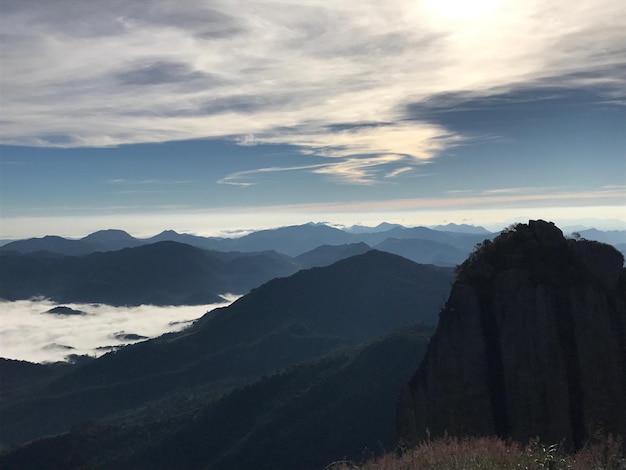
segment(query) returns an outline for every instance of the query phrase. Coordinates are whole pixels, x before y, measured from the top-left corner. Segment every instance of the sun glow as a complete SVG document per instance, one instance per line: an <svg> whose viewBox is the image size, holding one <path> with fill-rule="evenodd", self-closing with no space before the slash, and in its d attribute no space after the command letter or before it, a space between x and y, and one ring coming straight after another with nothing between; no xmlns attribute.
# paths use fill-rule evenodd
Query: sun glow
<svg viewBox="0 0 626 470"><path fill-rule="evenodd" d="M471 0L467 1L461 0L424 0L422 4L426 14L436 21L452 22L485 19L489 19L497 14L501 0Z"/></svg>

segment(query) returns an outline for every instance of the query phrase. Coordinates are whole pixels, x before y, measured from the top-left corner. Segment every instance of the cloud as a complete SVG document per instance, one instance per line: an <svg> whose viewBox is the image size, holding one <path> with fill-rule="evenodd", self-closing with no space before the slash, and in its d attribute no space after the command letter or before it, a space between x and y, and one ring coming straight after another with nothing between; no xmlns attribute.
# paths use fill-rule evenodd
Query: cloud
<svg viewBox="0 0 626 470"><path fill-rule="evenodd" d="M462 142L463 138L458 135L451 134L441 127L420 122L401 122L396 124L392 124L337 126L330 128L282 130L274 134L254 136L247 135L243 137L243 145L268 144L288 144L298 147L302 153L327 157L333 161L319 164L281 168L268 168L234 173L218 182L246 186L254 184L250 181L242 181L242 177L250 178L261 173L271 172L309 170L317 174L327 175L338 182L356 184L370 184L392 178L432 159L440 152ZM396 165L401 162L404 167L388 169L390 165Z"/></svg>
<svg viewBox="0 0 626 470"><path fill-rule="evenodd" d="M305 153L312 153L329 157L345 157L357 155L402 155L413 158L417 161L424 161L432 159L438 152L462 140L459 136L451 134L441 127L421 122L402 122L397 124L363 125L356 125L342 129L322 128L311 131L299 130L292 132L283 132L276 135L260 136L255 140L260 143L286 143L301 147Z"/></svg>
<svg viewBox="0 0 626 470"><path fill-rule="evenodd" d="M403 160L403 156L393 155L384 155L380 156L363 158L347 158L337 163L333 163L314 170L315 173L329 175L337 180L357 184L371 184L376 182L376 170L381 166L391 163L396 163Z"/></svg>
<svg viewBox="0 0 626 470"><path fill-rule="evenodd" d="M211 86L211 74L195 71L188 65L183 63L170 61L159 61L154 63L149 63L145 65L137 65L125 71L117 73L115 77L121 84L133 86L148 86L168 84L176 84L183 87L187 86L191 83L198 81L204 82L205 86Z"/></svg>
<svg viewBox="0 0 626 470"><path fill-rule="evenodd" d="M246 187L255 184L255 181L260 175L270 173L277 173L297 171L308 170L312 169L317 170L326 166L328 166L323 164L318 164L314 165L306 165L286 167L269 167L250 170L246 170L233 173L217 181L219 184L223 184Z"/></svg>
<svg viewBox="0 0 626 470"><path fill-rule="evenodd" d="M86 313L86 315L53 315L43 313L58 305L46 300L0 301L0 357L38 362L62 361L69 354L100 356L108 351L107 346L115 347L132 341L119 337L120 332L150 337L155 337L164 333L180 330L205 313L219 307L228 305L238 297L226 295L224 303L220 304L193 306L175 306L163 307L148 305L133 307L115 307L103 304L63 304L69 307Z"/></svg>
<svg viewBox="0 0 626 470"><path fill-rule="evenodd" d="M321 175L327 175L339 182L351 184L374 184L380 182L385 178L394 178L403 173L413 170L414 166L406 166L394 169L385 174L385 168L392 165L407 163L407 156L399 155L379 155L367 157L363 156L358 158L333 158L331 162L319 164L284 167L270 167L241 171L230 174L218 181L219 184L226 184L244 187L251 186L258 183L264 175L275 173L307 171Z"/></svg>
<svg viewBox="0 0 626 470"><path fill-rule="evenodd" d="M401 174L409 172L413 170L413 168L411 167L403 167L396 169L385 175L385 178L393 178Z"/></svg>
<svg viewBox="0 0 626 470"><path fill-rule="evenodd" d="M372 182L373 174L397 176L397 167L372 172L374 157L405 156L404 169L432 159L466 137L429 118L428 113L411 123L404 122L407 102L415 109L429 108L433 97L448 96L448 105L532 86L590 88L617 102L623 102L626 79L623 70L626 59L622 28L623 5L612 0L550 1L483 0L469 8L459 1L403 0L322 3L296 0L289 2L114 1L108 2L2 2L2 134L1 143L55 147L105 146L202 138L229 138L243 144L265 143L288 144L320 157L345 159L309 169L348 183Z"/></svg>

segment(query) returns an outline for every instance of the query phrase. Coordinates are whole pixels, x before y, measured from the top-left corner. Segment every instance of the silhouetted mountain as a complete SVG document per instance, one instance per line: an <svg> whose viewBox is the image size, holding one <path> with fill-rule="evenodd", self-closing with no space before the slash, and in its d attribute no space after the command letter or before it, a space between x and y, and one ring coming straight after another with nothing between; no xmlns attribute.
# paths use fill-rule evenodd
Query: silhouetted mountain
<svg viewBox="0 0 626 470"><path fill-rule="evenodd" d="M350 243L351 239L350 235L341 230L321 224L310 223L303 225L283 227L277 229L257 231L243 237L235 239L233 249L240 251L259 251L272 250L292 256L296 256L323 245L340 245Z"/></svg>
<svg viewBox="0 0 626 470"><path fill-rule="evenodd" d="M409 228L401 227L397 227L387 231L374 233L366 233L353 236L357 239L366 243L371 246L375 246L390 238L401 240L411 239L426 240L442 244L451 246L468 254L472 251L476 244L481 242L487 238L492 238L496 234L472 234L452 232L446 232L430 229L426 227L415 227Z"/></svg>
<svg viewBox="0 0 626 470"><path fill-rule="evenodd" d="M445 225L436 225L431 228L438 231L452 232L470 234L474 234L485 235L487 236L493 234L482 226L477 226L465 224L449 223Z"/></svg>
<svg viewBox="0 0 626 470"><path fill-rule="evenodd" d="M553 224L542 221L531 221L503 232L492 243L486 242L460 267L457 278L423 362L403 394L399 407L399 435L404 441L415 442L432 435L497 435L523 441L539 436L545 442L564 442L578 449L598 432L626 435L626 272L623 267L623 256L612 247L597 242L569 240Z"/></svg>
<svg viewBox="0 0 626 470"><path fill-rule="evenodd" d="M0 391L3 401L10 400L22 396L36 388L44 385L54 379L69 372L74 366L68 363L44 364L36 364L24 361L0 358Z"/></svg>
<svg viewBox="0 0 626 470"><path fill-rule="evenodd" d="M11 251L23 254L27 253L46 252L61 254L68 256L81 256L95 251L93 246L86 242L79 240L71 240L56 236L49 235L41 238L32 238L24 240L17 240L0 247L0 251L11 252Z"/></svg>
<svg viewBox="0 0 626 470"><path fill-rule="evenodd" d="M239 238L209 237L178 233L172 230L166 230L150 238L144 239L137 239L120 230L101 230L79 240L70 240L54 236L7 242L0 250L27 253L43 251L73 256L79 256L98 251L111 251L164 241L172 241L186 244L208 250L226 252L230 251L253 252L274 251L291 256L298 256L323 245L338 246L347 244L364 243L374 247L389 238L427 240L451 246L467 254L471 252L476 244L496 235L481 227L463 224L440 225L433 228L421 227L408 228L398 224L382 223L375 227L355 226L346 228L342 230L321 224L310 223L302 225L282 227L254 232ZM582 237L615 245L626 242L626 230L602 231L591 229L580 231Z"/></svg>
<svg viewBox="0 0 626 470"><path fill-rule="evenodd" d="M95 232L79 240L93 247L93 251L116 251L126 248L137 247L146 243L133 237L125 231L112 229L108 229Z"/></svg>
<svg viewBox="0 0 626 470"><path fill-rule="evenodd" d="M281 260L279 256L263 254L231 254L213 253L190 246L173 242L162 242L111 252L94 253L81 257L51 257L34 254L19 255L9 252L0 252L0 277L3 281L0 285L0 297L10 300L26 299L38 296L49 298L59 303L78 302L97 302L119 305L155 304L160 305L207 304L221 301L220 294L229 293L243 293L274 277L290 275L298 269L291 260Z"/></svg>
<svg viewBox="0 0 626 470"><path fill-rule="evenodd" d="M350 227L345 228L344 231L355 234L368 233L384 232L396 228L406 228L399 224L392 224L384 222L374 227L371 227L359 225L354 225Z"/></svg>
<svg viewBox="0 0 626 470"><path fill-rule="evenodd" d="M203 249L221 251L234 251L234 239L217 237L205 237L189 234L180 234L172 230L165 230L159 234L145 240L148 243L154 243L164 241L172 241L191 245Z"/></svg>
<svg viewBox="0 0 626 470"><path fill-rule="evenodd" d="M73 423L100 418L125 410L130 410L176 392L214 396L251 380L300 362L323 356L344 347L351 346L384 334L403 325L418 323L436 324L439 309L450 290L452 269L419 265L389 253L370 252L340 261L331 266L301 271L287 278L275 279L252 291L228 307L207 314L186 330L123 348L86 364L17 402L3 402L0 412L2 443L22 442L43 435L68 430Z"/></svg>
<svg viewBox="0 0 626 470"><path fill-rule="evenodd" d="M104 251L113 251L125 248L139 246L145 244L143 241L136 239L124 231L111 229L95 232L79 240L65 238L51 235L40 238L35 238L13 241L4 245L0 249L4 251L14 251L22 254L42 252L54 253L69 256L80 256L95 252Z"/></svg>
<svg viewBox="0 0 626 470"><path fill-rule="evenodd" d="M353 244L335 246L329 245L323 245L312 250L295 257L295 261L303 268L309 268L314 267L327 266L343 259L370 251L371 249L366 243L355 243Z"/></svg>
<svg viewBox="0 0 626 470"><path fill-rule="evenodd" d="M376 249L393 253L399 255L418 263L425 264L433 264L439 266L455 266L464 261L468 254L465 250L461 250L455 247L429 240L419 239L406 239L400 240L393 238L389 238L374 247Z"/></svg>
<svg viewBox="0 0 626 470"><path fill-rule="evenodd" d="M613 245L626 244L626 230L622 230L602 231L595 229L589 229L578 232L582 238L589 240L593 240Z"/></svg>
<svg viewBox="0 0 626 470"><path fill-rule="evenodd" d="M191 470L203 468L222 469L320 469L332 461L346 458L362 458L364 452L370 455L393 447L395 436L394 428L397 391L419 363L433 328L412 327L402 329L382 338L322 359L304 363L234 391L217 401L166 419L160 418L145 424L117 426L92 424L75 428L68 434L36 441L0 461L5 470L16 468L39 468L162 469L182 468Z"/></svg>

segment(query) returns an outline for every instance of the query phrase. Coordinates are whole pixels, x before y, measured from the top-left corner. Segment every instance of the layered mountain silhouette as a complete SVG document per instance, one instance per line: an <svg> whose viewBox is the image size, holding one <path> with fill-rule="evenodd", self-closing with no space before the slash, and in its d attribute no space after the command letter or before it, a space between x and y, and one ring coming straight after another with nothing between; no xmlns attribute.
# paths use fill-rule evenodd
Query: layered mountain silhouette
<svg viewBox="0 0 626 470"><path fill-rule="evenodd" d="M201 469L310 470L323 468L331 462L348 458L357 459L393 448L395 437L395 406L398 390L420 361L433 329L429 327L405 327L385 336L322 358L300 364L237 389L217 400L204 404L186 402L188 408L169 414L163 413L163 402L153 405L158 419L138 422L128 418L121 422L85 423L75 427L68 433L38 440L16 450L0 460L3 469L44 468L51 470L88 468L107 469Z"/></svg>
<svg viewBox="0 0 626 470"><path fill-rule="evenodd" d="M611 246L592 241L566 239L558 228L546 221L531 221L527 224L519 224L499 235L492 243L486 242L459 267L457 278L423 362L403 393L399 406L399 438L406 442L415 443L430 436L453 435L497 435L525 442L538 435L544 442L563 442L578 450L593 436L609 433L626 436L626 273L623 256Z"/></svg>
<svg viewBox="0 0 626 470"><path fill-rule="evenodd" d="M284 277L304 268L327 266L339 260L370 251L370 247L364 243L333 246L323 245L294 258L274 252L227 252L209 251L176 242L158 242L152 244L115 251L99 252L81 256L67 256L45 252L22 254L11 251L0 252L0 298L14 300L44 297L60 303L79 302L96 302L118 305L152 304L157 305L193 305L221 302L220 293L243 294L275 277ZM448 266L453 265L458 256L433 242L405 241L412 250L402 249L395 245L389 247L388 252L395 252L417 262Z"/></svg>
<svg viewBox="0 0 626 470"><path fill-rule="evenodd" d="M187 245L173 242L160 242L117 251L93 253L81 257L55 256L34 253L21 255L10 251L0 253L0 297L9 300L26 299L39 296L51 299L59 303L78 302L97 302L118 305L153 304L157 305L208 304L222 301L220 294L231 293L243 293L273 278L292 274L299 269L291 259L274 253L227 253L211 252Z"/></svg>
<svg viewBox="0 0 626 470"><path fill-rule="evenodd" d="M207 314L186 330L126 347L80 366L64 375L37 386L13 399L4 400L0 412L0 419L3 423L0 441L5 444L17 444L43 435L67 431L75 423L98 419L144 407L149 403L177 395L213 398L249 381L301 362L321 357L384 335L399 327L418 323L435 325L440 307L449 293L453 269L419 265L389 253L371 251L338 262L330 266L301 271L287 278L275 279L254 290L228 307ZM186 401L173 399L175 408Z"/></svg>
<svg viewBox="0 0 626 470"><path fill-rule="evenodd" d="M466 250L454 247L450 245L426 239L414 238L405 239L387 238L386 240L376 245L376 249L396 254L421 264L432 264L440 266L455 266L463 262L467 256Z"/></svg>
<svg viewBox="0 0 626 470"><path fill-rule="evenodd" d="M74 256L78 256L96 252L112 251L165 241L182 243L208 250L217 251L259 252L272 251L295 257L324 245L336 246L352 244L365 243L371 247L383 242L388 238L405 239L422 239L434 241L469 253L475 244L494 235L469 226L454 226L452 231L434 230L424 227L407 228L396 224L382 224L375 228L363 227L343 230L318 223L307 224L257 231L238 238L205 237L188 234L180 234L172 230L167 230L148 239L137 239L120 230L105 230L91 234L79 240L70 240L55 236L14 241L0 247L0 251L12 251L24 254L28 253L43 252ZM468 230L467 234L460 230Z"/></svg>
<svg viewBox="0 0 626 470"><path fill-rule="evenodd" d="M231 275L252 290L228 307L210 312L183 331L125 347L96 359L85 358L74 364L35 364L0 359L0 448L1 469L41 468L58 469L319 469L338 459L358 460L392 449L398 437L404 444L439 435L498 435L524 441L539 435L545 442L562 442L578 449L592 436L605 433L626 434L626 276L623 257L613 247L579 237L567 238L550 222L532 221L510 227L492 241L483 234L428 229L380 226L380 230L341 231L347 238L319 225L313 230L333 239L293 256L279 251L249 252L245 250L278 243L272 230L258 235L236 249L232 239L221 239L225 251L211 251L175 241L163 241L115 251L69 257L51 252L22 254L4 249L1 260L16 260L10 271L34 279L60 259L67 269L56 283L81 281L72 270L87 260L91 263L81 276L108 282L117 275L130 284L137 276L180 299L212 286L227 286ZM460 251L476 248L457 269L418 264L388 252L368 249L377 244L413 257L455 264L448 246ZM168 271L183 279L168 292ZM119 300L132 291L147 293L138 283L126 292L120 285ZM286 247L293 254L307 246L308 241ZM254 288L283 268L287 274ZM102 238L124 240L124 236L113 231ZM303 236L309 226L289 229Z"/></svg>
<svg viewBox="0 0 626 470"><path fill-rule="evenodd" d="M0 298L15 300L44 297L59 303L80 302L94 302L122 305L154 304L159 305L195 305L219 302L224 293L242 294L271 279L290 275L303 268L328 265L342 259L369 251L373 244L376 249L400 255L418 263L442 266L454 266L462 261L478 241L484 240L484 235L441 232L422 227L408 229L400 226L380 226L381 231L353 234L321 224L308 224L272 230L260 231L238 239L206 238L166 231L152 238L148 244L120 230L107 230L94 233L80 240L68 240L53 236L14 242L0 248ZM369 242L341 243L356 239L365 239ZM238 251L207 250L211 247Z"/></svg>
<svg viewBox="0 0 626 470"><path fill-rule="evenodd" d="M96 232L78 240L71 240L56 236L50 236L8 242L0 247L0 251L12 251L20 253L46 252L74 256L79 256L95 252L112 251L165 241L170 241L186 244L207 250L226 252L230 251L249 252L275 251L289 256L295 257L324 245L334 246L363 243L371 247L385 251L383 245L388 239L405 240L428 240L442 245L454 251L460 250L465 257L474 249L475 244L496 236L484 228L466 224L455 224L439 225L431 228L423 227L414 227L408 228L398 224L383 223L375 227L356 226L340 229L319 223L309 223L303 225L289 226L253 232L241 237L206 237L166 230L150 238L138 239L121 230L104 230ZM594 229L587 229L578 233L579 237L611 244L615 246L626 244L626 230L601 231ZM454 260L458 257L454 252Z"/></svg>
<svg viewBox="0 0 626 470"><path fill-rule="evenodd" d="M339 260L365 253L372 249L366 244L362 242L337 246L333 245L323 245L304 253L294 258L298 265L304 268L318 267L330 265Z"/></svg>

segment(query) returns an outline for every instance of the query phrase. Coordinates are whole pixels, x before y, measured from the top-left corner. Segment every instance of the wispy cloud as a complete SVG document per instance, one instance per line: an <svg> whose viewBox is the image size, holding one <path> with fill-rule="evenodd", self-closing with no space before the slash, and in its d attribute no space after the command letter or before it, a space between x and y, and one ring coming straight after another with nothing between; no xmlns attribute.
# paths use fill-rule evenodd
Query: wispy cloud
<svg viewBox="0 0 626 470"><path fill-rule="evenodd" d="M336 163L329 164L313 171L319 174L329 175L337 180L357 184L372 184L376 182L377 170L382 166L392 163L396 163L405 159L399 155L384 155L380 156L363 158L348 158Z"/></svg>
<svg viewBox="0 0 626 470"><path fill-rule="evenodd" d="M347 158L338 157L327 163L285 167L271 167L248 170L232 173L219 180L218 183L245 187L254 185L265 175L273 173L295 172L306 171L321 175L327 175L341 183L369 185L379 183L386 178L390 179L414 169L414 166L406 166L392 170L384 174L385 169L391 165L412 163L411 159L405 155L391 155L363 156L356 158L347 157Z"/></svg>
<svg viewBox="0 0 626 470"><path fill-rule="evenodd" d="M326 128L303 130L282 131L276 135L252 136L244 136L243 145L252 145L264 143L286 143L299 147L304 154L312 154L327 157L331 162L312 165L281 168L266 168L235 173L219 181L223 183L247 186L253 183L242 181L242 177L251 177L256 174L270 172L309 170L317 174L327 175L340 182L355 184L371 184L395 177L433 159L441 151L463 141L461 136L451 134L438 126L417 122L404 122L396 124L355 125L335 130ZM389 164L404 163L402 168L389 168Z"/></svg>
<svg viewBox="0 0 626 470"><path fill-rule="evenodd" d="M525 188L523 192L501 193L489 193L485 191L451 191L449 196L439 197L428 197L348 202L339 202L287 205L259 208L260 211L285 211L326 214L364 212L379 212L384 213L396 211L431 210L443 210L456 209L460 210L501 208L506 207L529 207L529 204L538 208L543 206L560 207L582 207L590 205L621 207L626 197L626 189L608 189L602 188L594 190L580 191L564 188ZM626 213L621 217L617 217L626 221Z"/></svg>
<svg viewBox="0 0 626 470"><path fill-rule="evenodd" d="M409 172L413 170L413 168L411 167L403 167L396 169L385 175L385 178L393 178L401 174Z"/></svg>
<svg viewBox="0 0 626 470"><path fill-rule="evenodd" d="M246 187L254 184L259 175L273 173L292 172L306 170L317 170L327 165L325 164L317 164L313 165L307 165L283 167L272 167L260 168L252 170L246 170L233 173L217 181L220 184L225 184Z"/></svg>
<svg viewBox="0 0 626 470"><path fill-rule="evenodd" d="M404 156L404 168L432 159L464 137L427 121L405 123L402 105L426 103L432 96L478 97L539 83L545 86L597 87L611 100L623 101L626 79L624 73L623 6L614 0L546 1L492 0L467 8L460 2L399 0L326 3L309 1L255 2L146 1L142 2L2 2L1 28L2 34L2 143L58 147L103 146L202 138L230 138L243 144L268 143L289 144L321 157L344 158L342 162L306 169L356 183L371 182L374 157ZM380 174L392 178L402 173L398 168L381 168ZM235 185L237 178L226 177L221 181Z"/></svg>

